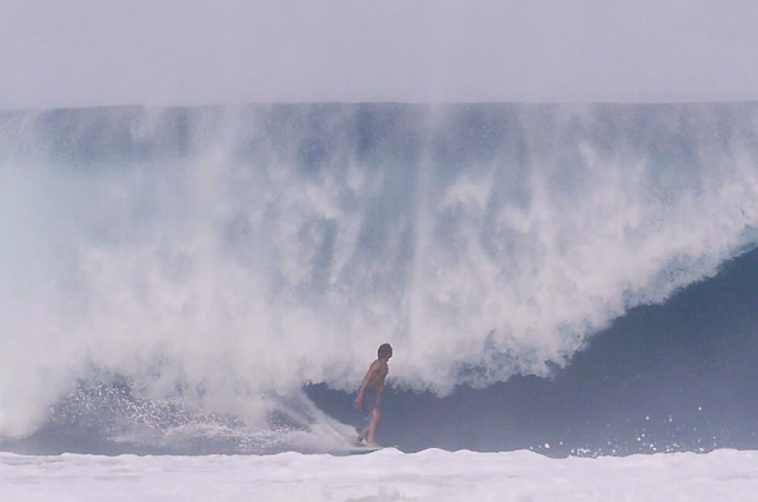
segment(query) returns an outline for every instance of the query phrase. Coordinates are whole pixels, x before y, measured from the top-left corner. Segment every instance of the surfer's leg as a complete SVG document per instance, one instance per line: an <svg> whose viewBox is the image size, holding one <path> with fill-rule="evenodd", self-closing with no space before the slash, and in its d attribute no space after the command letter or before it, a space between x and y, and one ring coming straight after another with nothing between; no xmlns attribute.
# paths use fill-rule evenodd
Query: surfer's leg
<svg viewBox="0 0 758 502"><path fill-rule="evenodd" d="M366 445L374 447L378 446L375 439L375 434L377 425L379 421L381 415L378 409L374 409L371 413L369 423L366 428L364 434L362 434L366 439Z"/></svg>
<svg viewBox="0 0 758 502"><path fill-rule="evenodd" d="M356 437L358 444L362 444L365 442L369 432L370 417L369 420L366 424L366 425L360 432L357 438Z"/></svg>
<svg viewBox="0 0 758 502"><path fill-rule="evenodd" d="M376 419L374 417L377 412L378 414L377 406L378 408L378 401L376 392L370 389L364 393L362 407L363 411L368 414L368 420L366 425L360 433L359 440L365 440L366 444L373 446L375 443L374 436L375 424L372 426Z"/></svg>

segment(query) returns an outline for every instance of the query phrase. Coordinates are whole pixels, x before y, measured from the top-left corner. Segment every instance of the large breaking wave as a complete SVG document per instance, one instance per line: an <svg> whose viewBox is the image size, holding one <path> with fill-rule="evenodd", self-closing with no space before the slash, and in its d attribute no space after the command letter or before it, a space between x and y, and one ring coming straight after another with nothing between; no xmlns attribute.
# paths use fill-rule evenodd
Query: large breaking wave
<svg viewBox="0 0 758 502"><path fill-rule="evenodd" d="M549 375L589 343L592 335L635 305L662 301L679 288L714 274L721 264L758 244L758 107L755 103L668 105L472 105L331 104L188 108L108 108L0 113L0 425L0 437L23 437L59 416L79 402L93 403L92 393L107 381L121 411L125 396L139 396L141 418L147 402L181 423L151 425L154 430L213 422L215 428L244 426L257 434L277 429L271 417L286 417L287 431L326 423L331 431L344 432L342 426L319 413L299 390L306 384L323 382L336 389L354 389L380 343L388 341L396 348L391 372L396 386L447 393L459 385L483 387L516 375ZM122 426L107 429L111 436L124 435Z"/></svg>

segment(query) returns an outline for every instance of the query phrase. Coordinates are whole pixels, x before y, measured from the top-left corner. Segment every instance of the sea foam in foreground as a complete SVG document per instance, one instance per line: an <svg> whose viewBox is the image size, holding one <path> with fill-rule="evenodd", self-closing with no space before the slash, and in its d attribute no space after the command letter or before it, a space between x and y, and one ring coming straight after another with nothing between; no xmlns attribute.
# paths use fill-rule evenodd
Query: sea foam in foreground
<svg viewBox="0 0 758 502"><path fill-rule="evenodd" d="M412 455L389 449L369 455L355 456L309 455L289 453L267 456L123 456L112 457L68 454L48 457L0 454L0 499L32 502L93 501L346 501L423 500L446 501L607 501L740 501L751 500L758 490L758 455L754 452L720 450L706 454L684 453L614 457L553 459L526 451L503 453L448 452L432 448Z"/></svg>

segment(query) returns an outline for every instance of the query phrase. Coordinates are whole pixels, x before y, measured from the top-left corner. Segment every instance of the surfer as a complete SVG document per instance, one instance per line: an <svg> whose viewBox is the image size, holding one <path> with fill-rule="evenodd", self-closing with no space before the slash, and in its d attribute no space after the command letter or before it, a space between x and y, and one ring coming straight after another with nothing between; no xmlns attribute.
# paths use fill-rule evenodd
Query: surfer
<svg viewBox="0 0 758 502"><path fill-rule="evenodd" d="M380 404L382 400L385 380L389 370L388 365L388 361L392 356L392 348L389 343L384 343L378 348L377 359L370 366L361 384L354 402L355 407L362 410L369 415L369 421L356 440L361 444L365 441L365 446L378 447L375 438L376 428L380 418Z"/></svg>

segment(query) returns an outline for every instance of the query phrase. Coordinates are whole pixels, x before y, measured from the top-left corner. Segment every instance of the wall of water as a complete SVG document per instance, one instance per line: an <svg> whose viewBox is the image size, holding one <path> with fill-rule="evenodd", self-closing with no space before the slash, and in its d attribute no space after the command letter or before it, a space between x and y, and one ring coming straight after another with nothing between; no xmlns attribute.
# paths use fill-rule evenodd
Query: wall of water
<svg viewBox="0 0 758 502"><path fill-rule="evenodd" d="M49 420L49 407L84 384L120 377L139 395L160 401L179 399L186 408L232 415L253 426L268 427L270 415L282 409L282 396L297 394L303 384L322 382L341 391L357 386L379 343L393 343L392 377L396 387L447 393L459 385L484 387L517 375L547 376L589 345L593 334L636 305L661 302L682 287L715 274L721 264L758 244L758 110L754 103L729 104L657 105L286 105L221 108L113 108L4 113L0 119L0 436L27 435Z"/></svg>

